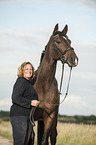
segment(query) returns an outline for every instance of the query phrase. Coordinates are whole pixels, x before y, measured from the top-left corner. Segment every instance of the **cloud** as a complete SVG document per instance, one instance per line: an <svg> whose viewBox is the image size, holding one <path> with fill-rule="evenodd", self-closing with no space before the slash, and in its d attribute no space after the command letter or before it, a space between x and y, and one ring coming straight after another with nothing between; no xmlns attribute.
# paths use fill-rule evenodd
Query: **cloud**
<svg viewBox="0 0 96 145"><path fill-rule="evenodd" d="M87 5L90 7L96 8L96 0L61 0L61 2L69 2L74 3L72 2L76 3L79 3ZM60 3L60 0L0 0L0 2L6 3L11 2L41 2L39 1L44 2L48 2L46 1L50 2L48 1L53 2L51 1L55 2L59 1Z"/></svg>
<svg viewBox="0 0 96 145"><path fill-rule="evenodd" d="M74 2L75 3L79 3L87 5L90 7L94 7L95 9L96 5L96 0L62 0L63 2L67 2L65 1L73 3Z"/></svg>
<svg viewBox="0 0 96 145"><path fill-rule="evenodd" d="M27 48L27 49L30 48L36 49L36 47L40 47L38 48L42 47L41 48L45 46L42 46L46 44L44 43L48 41L46 41L47 39L47 35L48 35L47 31L46 31L39 29L35 31L36 30L30 29L32 30L27 30L21 31L17 30L11 31L13 30L0 30L0 52L6 52L11 51L11 52L19 48L19 51L21 47L22 49Z"/></svg>
<svg viewBox="0 0 96 145"><path fill-rule="evenodd" d="M81 115L86 115L84 114L88 115L95 114L96 116L96 110L95 112L96 108L95 102L94 104L88 103L86 100L85 102L81 96L70 95L70 97L68 96L65 100L60 106L59 112L62 114L63 111L63 114L74 115L78 115L76 114ZM96 98L94 101L96 102ZM63 98L62 96L61 98Z"/></svg>
<svg viewBox="0 0 96 145"><path fill-rule="evenodd" d="M6 98L2 100L0 98L0 110L10 110L11 103L11 99L10 98Z"/></svg>
<svg viewBox="0 0 96 145"><path fill-rule="evenodd" d="M43 50L48 41L50 34L48 37L48 32L51 33L47 30L45 29L33 28L35 29L19 30L10 30L4 29L6 30L0 30L0 59L1 57L0 67L4 67L4 70L3 68L2 73L6 72L9 73L9 68L13 68L13 70L11 69L12 72L14 72L15 67L21 64L21 62L25 61L29 61L34 62L34 67L37 68L39 64L38 62L40 61L41 53Z"/></svg>
<svg viewBox="0 0 96 145"><path fill-rule="evenodd" d="M96 80L96 73L94 72L89 72L91 73L87 72L83 73L85 72L79 72L75 73L75 71L72 76L76 78L79 78L80 80L80 78L85 80L86 82L86 80L91 81L89 80L93 81L91 80Z"/></svg>
<svg viewBox="0 0 96 145"><path fill-rule="evenodd" d="M89 7L94 7L95 9L96 5L96 0L80 0L80 2L85 4L86 5L91 6Z"/></svg>
<svg viewBox="0 0 96 145"><path fill-rule="evenodd" d="M10 103L10 99L6 98L2 100L0 100L0 106L6 105L7 106L8 106L12 103Z"/></svg>

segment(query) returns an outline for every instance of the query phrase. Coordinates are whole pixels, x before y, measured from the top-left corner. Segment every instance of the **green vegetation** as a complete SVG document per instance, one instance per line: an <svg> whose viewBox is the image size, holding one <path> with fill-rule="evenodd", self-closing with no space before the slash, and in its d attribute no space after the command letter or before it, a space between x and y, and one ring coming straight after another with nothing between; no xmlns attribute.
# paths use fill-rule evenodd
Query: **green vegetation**
<svg viewBox="0 0 96 145"><path fill-rule="evenodd" d="M59 113L58 117L58 121L64 123L77 123L90 124L96 124L96 116L92 115L88 116L81 116L77 115L73 116L61 115ZM0 122L1 120L5 121L9 121L9 111L0 111Z"/></svg>
<svg viewBox="0 0 96 145"><path fill-rule="evenodd" d="M5 121L9 121L9 111L0 111L0 121L3 121L1 120Z"/></svg>
<svg viewBox="0 0 96 145"><path fill-rule="evenodd" d="M77 115L73 116L59 115L58 116L58 121L64 123L77 123L90 124L96 124L96 116L92 115L88 116L81 116Z"/></svg>

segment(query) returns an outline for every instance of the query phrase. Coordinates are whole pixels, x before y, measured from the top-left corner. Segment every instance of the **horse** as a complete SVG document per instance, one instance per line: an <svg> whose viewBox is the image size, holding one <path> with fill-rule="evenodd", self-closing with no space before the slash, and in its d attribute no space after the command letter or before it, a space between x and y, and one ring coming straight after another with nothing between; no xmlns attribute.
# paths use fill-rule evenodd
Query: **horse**
<svg viewBox="0 0 96 145"><path fill-rule="evenodd" d="M37 121L38 121L38 145L48 145L49 143L49 136L51 145L55 145L56 144L57 130L57 119L59 106L60 100L60 93L58 89L58 85L57 81L55 77L57 62L57 61L61 61L63 64L66 63L67 63L69 67L76 67L78 64L78 58L74 50L71 46L71 41L66 34L67 34L68 30L68 25L65 25L64 29L61 31L58 30L58 24L56 24L52 34L45 48L44 52L44 56L42 57L42 61L39 66L36 72L36 81L34 85L33 86L36 91L38 94L38 99L40 102L38 109L37 107L34 116L34 120Z"/></svg>

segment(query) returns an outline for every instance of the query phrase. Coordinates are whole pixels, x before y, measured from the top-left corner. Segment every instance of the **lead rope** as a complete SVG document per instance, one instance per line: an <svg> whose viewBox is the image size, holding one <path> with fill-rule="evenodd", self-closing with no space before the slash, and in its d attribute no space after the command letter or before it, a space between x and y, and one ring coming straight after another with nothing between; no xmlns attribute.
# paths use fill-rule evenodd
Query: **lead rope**
<svg viewBox="0 0 96 145"><path fill-rule="evenodd" d="M32 126L35 126L34 119L34 115L36 108L37 107L32 107L29 118Z"/></svg>

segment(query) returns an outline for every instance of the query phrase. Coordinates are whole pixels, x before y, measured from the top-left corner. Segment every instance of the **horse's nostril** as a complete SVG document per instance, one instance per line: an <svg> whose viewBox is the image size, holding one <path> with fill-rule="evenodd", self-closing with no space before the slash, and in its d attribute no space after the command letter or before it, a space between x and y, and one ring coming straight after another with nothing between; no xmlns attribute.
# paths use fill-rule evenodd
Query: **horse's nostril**
<svg viewBox="0 0 96 145"><path fill-rule="evenodd" d="M70 59L71 63L72 63L77 66L78 62L78 58L75 57L71 57Z"/></svg>
<svg viewBox="0 0 96 145"><path fill-rule="evenodd" d="M71 57L71 61L75 61L75 58L73 57Z"/></svg>

